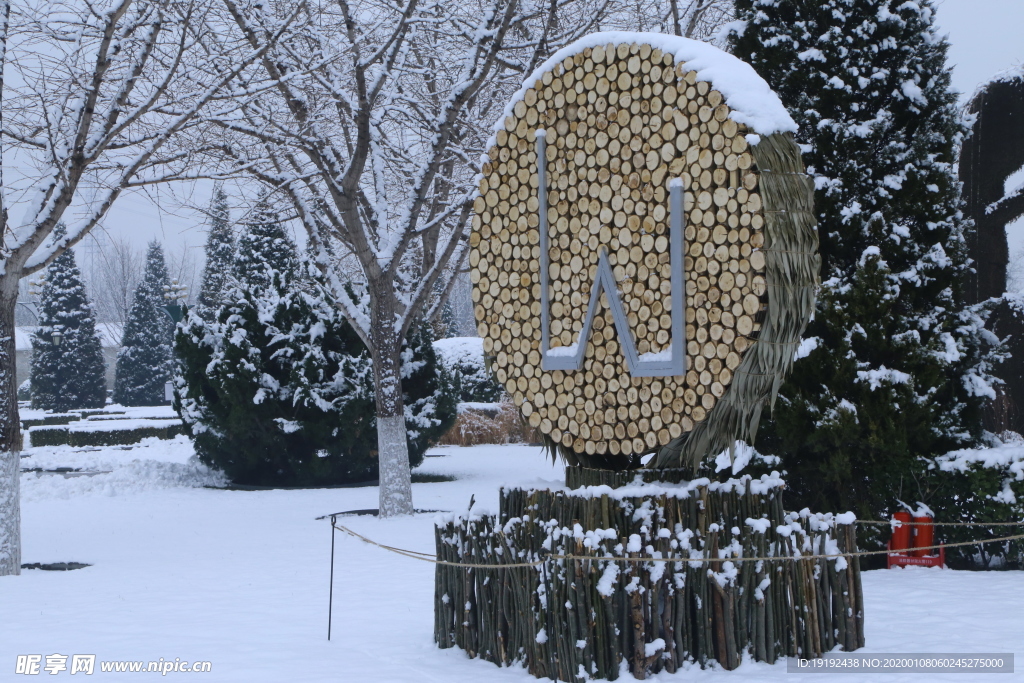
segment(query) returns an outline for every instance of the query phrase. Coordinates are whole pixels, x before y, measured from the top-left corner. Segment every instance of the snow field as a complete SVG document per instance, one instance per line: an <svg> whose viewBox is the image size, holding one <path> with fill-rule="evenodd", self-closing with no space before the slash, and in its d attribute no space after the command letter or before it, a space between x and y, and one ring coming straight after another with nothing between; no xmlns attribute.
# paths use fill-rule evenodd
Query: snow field
<svg viewBox="0 0 1024 683"><path fill-rule="evenodd" d="M25 571L22 576L0 579L0 680L9 680L17 654L97 654L97 660L210 660L214 666L205 681L265 681L427 682L534 681L522 668L501 669L453 650L439 651L432 642L433 565L388 553L337 533L333 633L326 641L330 537L329 524L316 516L344 510L377 507L377 487L248 492L199 487L222 484L219 476L196 463L187 438L168 441L152 439L133 449L76 450L66 447L35 449L23 462L24 467L65 466L110 472L92 477L26 474L22 476L24 562L82 561L95 566L71 572ZM868 652L1024 652L1024 572L963 572L915 568L864 573ZM496 510L500 485L560 486L562 474L538 448L523 446L435 447L417 473L455 475L456 481L414 485L414 502L419 509L461 511L475 494L477 510ZM338 521L376 541L415 550L433 552L433 513L403 518L344 517ZM696 669L652 678L657 681L790 681L784 661L774 666L748 662L733 672ZM1024 680L1023 673L997 676L886 674L875 677L884 682ZM836 681L831 675L802 674L800 681ZM97 670L96 679L118 678Z"/></svg>

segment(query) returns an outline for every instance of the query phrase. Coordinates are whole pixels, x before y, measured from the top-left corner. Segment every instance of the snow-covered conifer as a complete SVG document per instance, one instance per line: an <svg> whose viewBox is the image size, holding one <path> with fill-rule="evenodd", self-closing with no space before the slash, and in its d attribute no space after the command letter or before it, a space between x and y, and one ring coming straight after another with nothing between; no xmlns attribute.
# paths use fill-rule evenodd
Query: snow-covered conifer
<svg viewBox="0 0 1024 683"><path fill-rule="evenodd" d="M53 261L46 270L39 304L39 327L33 335L33 346L31 366L31 399L33 408L61 411L82 408L101 408L106 400L105 365L100 339L97 334L95 310L88 297L72 250L67 250ZM53 236L58 239L65 235L64 227L59 225Z"/></svg>
<svg viewBox="0 0 1024 683"><path fill-rule="evenodd" d="M989 302L993 309L986 328L1008 343L1008 355L993 372L1003 383L996 387L998 397L986 407L984 424L988 430L998 434L1008 431L1024 434L1024 356L1020 342L1024 335L1024 282L1019 281L1024 272L1024 252L1017 255L1016 263L1011 259L1007 228L1024 216L1024 179L1020 175L1024 158L1024 66L1018 66L997 76L977 89L967 108L973 120L971 133L963 143L959 160L959 177L962 182L966 215L974 222L974 229L968 237L968 248L974 267L966 287L967 301L971 303Z"/></svg>
<svg viewBox="0 0 1024 683"><path fill-rule="evenodd" d="M980 432L979 411L982 396L992 394L979 348L980 319L963 304L963 284L967 265L961 204L953 163L956 147L965 132L946 64L947 43L936 31L931 0L736 0L739 22L732 38L732 52L752 65L780 96L797 122L808 171L814 178L823 273L817 308L792 375L783 387L758 446L782 456L795 504L822 510L853 510L870 517L882 515L900 499L927 500L923 459L975 442Z"/></svg>
<svg viewBox="0 0 1024 683"><path fill-rule="evenodd" d="M235 259L235 245L230 223L230 218L227 197L221 184L215 188L211 204L209 218L209 228L205 251L205 263L200 291L197 302L197 311L205 317L211 317L223 301L223 297L232 271Z"/></svg>
<svg viewBox="0 0 1024 683"><path fill-rule="evenodd" d="M235 279L254 287L270 287L273 273L281 273L287 282L293 281L298 271L299 263L297 250L278 214L269 203L268 197L262 195L256 203L238 238L237 252L233 268Z"/></svg>
<svg viewBox="0 0 1024 683"><path fill-rule="evenodd" d="M170 284L162 247L158 242L151 242L148 249L143 279L136 291L129 317L125 324L121 349L117 356L114 402L129 406L162 404L165 400L165 385L170 378L173 325L164 308L167 303L165 295Z"/></svg>

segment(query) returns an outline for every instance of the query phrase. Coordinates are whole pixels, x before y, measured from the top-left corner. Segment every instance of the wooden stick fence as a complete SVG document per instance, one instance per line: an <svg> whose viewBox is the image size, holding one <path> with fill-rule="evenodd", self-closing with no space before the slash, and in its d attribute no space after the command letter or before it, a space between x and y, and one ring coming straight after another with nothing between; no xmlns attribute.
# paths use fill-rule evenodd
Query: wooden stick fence
<svg viewBox="0 0 1024 683"><path fill-rule="evenodd" d="M637 679L661 670L672 672L689 660L703 666L713 659L729 670L737 667L745 651L758 661L773 662L785 656L817 657L838 645L848 651L863 647L863 604L858 557L825 559L804 556L856 552L856 531L853 517L784 512L779 479L745 477L722 484L699 482L610 489L583 488L573 491L503 489L498 516L480 515L453 516L435 529L438 562L488 565L480 568L437 564L435 594L435 638L441 648L461 646L469 655L504 665L522 661L533 675L568 681L584 678L616 679L623 663ZM784 561L732 561L741 557L788 558ZM532 566L499 566L516 563L538 563Z"/></svg>

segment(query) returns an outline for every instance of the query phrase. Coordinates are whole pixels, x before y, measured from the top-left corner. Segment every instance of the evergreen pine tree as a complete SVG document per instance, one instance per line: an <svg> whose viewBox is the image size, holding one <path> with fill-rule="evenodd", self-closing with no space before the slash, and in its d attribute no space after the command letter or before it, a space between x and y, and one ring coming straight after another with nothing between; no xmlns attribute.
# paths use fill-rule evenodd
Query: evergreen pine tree
<svg viewBox="0 0 1024 683"><path fill-rule="evenodd" d="M167 303L165 294L170 284L162 248L157 241L149 244L143 278L135 293L131 310L125 325L121 349L117 356L114 401L126 406L157 405L165 402L165 383L170 380L173 325L164 308Z"/></svg>
<svg viewBox="0 0 1024 683"><path fill-rule="evenodd" d="M955 148L964 132L946 65L947 43L936 34L931 0L736 0L739 23L731 38L733 52L755 68L780 96L799 125L808 172L814 176L823 271L817 309L792 374L785 383L759 439L759 449L782 456L792 504L820 510L855 510L859 516L882 518L902 500L928 501L927 459L976 441L980 433L980 395L988 394L979 348L980 319L962 303L966 267L961 202L953 166Z"/></svg>
<svg viewBox="0 0 1024 683"><path fill-rule="evenodd" d="M39 306L39 327L33 335L33 347L31 363L31 399L33 408L60 411L75 409L104 407L106 397L105 366L100 339L96 331L96 317L94 307L88 298L73 251L69 249L51 263L47 269ZM64 236L63 225L55 230L53 240Z"/></svg>
<svg viewBox="0 0 1024 683"><path fill-rule="evenodd" d="M227 197L221 184L215 188L211 202L209 231L205 249L205 263L200 291L197 301L197 311L205 317L211 318L222 303L235 262L235 245L230 223L230 218Z"/></svg>
<svg viewBox="0 0 1024 683"><path fill-rule="evenodd" d="M252 287L270 287L274 272L280 273L287 282L292 282L298 270L299 261L296 247L277 214L269 204L267 197L263 195L257 201L250 218L245 224L238 238L237 254L233 270L236 280Z"/></svg>
<svg viewBox="0 0 1024 683"><path fill-rule="evenodd" d="M444 303L439 314L443 329L444 334L439 338L449 338L458 336L458 326L455 314L454 308L449 297Z"/></svg>

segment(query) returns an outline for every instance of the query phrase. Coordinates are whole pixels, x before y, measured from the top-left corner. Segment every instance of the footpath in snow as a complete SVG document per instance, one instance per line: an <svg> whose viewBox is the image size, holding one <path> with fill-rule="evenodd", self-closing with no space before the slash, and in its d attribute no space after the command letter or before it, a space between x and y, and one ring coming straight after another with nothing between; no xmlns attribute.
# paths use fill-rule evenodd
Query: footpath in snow
<svg viewBox="0 0 1024 683"><path fill-rule="evenodd" d="M22 475L24 563L76 561L94 565L71 572L24 571L22 576L0 579L0 681L34 678L13 675L18 654L95 654L98 661L210 661L212 668L201 680L259 682L428 682L533 681L521 668L501 669L455 650L438 650L432 642L433 565L391 554L338 534L333 635L326 641L330 537L329 523L314 518L332 512L377 507L377 487L257 491L224 490L222 477L195 462L190 441L181 437L171 441L148 440L136 448L75 449L64 447L31 449L22 467L46 469L70 467L103 474L79 476L27 473ZM870 678L885 682L1024 680L1024 572L971 572L916 568L865 572L867 653L1017 653L1017 674L884 674ZM478 508L496 509L499 485L560 485L562 473L534 446L482 446L434 448L417 472L456 477L452 482L413 484L416 507L435 510L463 510L473 494ZM433 553L433 514L399 519L345 518L343 523L381 543ZM774 666L748 662L734 672L696 669L653 677L657 681L837 681L834 674L787 674L784 661ZM98 671L89 679L118 680L131 676ZM39 677L61 681L68 671Z"/></svg>

